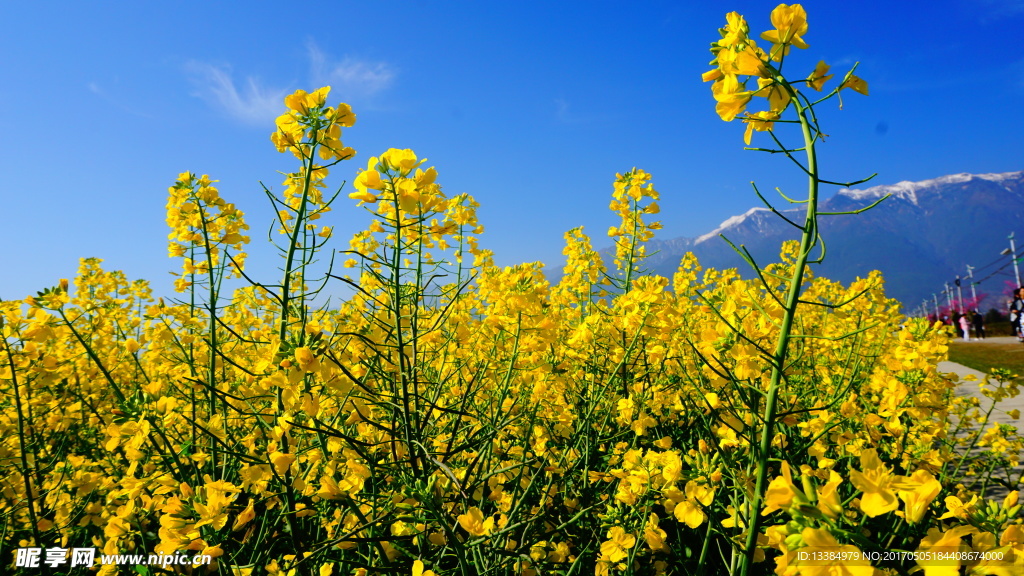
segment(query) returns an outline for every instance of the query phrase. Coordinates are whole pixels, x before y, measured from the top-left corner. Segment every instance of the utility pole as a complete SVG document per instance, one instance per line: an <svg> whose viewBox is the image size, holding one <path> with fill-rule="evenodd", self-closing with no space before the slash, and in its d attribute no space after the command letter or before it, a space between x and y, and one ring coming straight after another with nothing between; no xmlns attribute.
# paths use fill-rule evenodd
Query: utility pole
<svg viewBox="0 0 1024 576"><path fill-rule="evenodd" d="M935 311L935 316L937 322L940 318L939 306L937 297L936 293L933 293L933 299Z"/></svg>
<svg viewBox="0 0 1024 576"><path fill-rule="evenodd" d="M948 282L944 282L944 288L945 294L947 298L947 302L950 318L952 318L953 311L952 292L951 288Z"/></svg>
<svg viewBox="0 0 1024 576"><path fill-rule="evenodd" d="M962 289L962 285L961 280L958 274L955 281L958 297L958 308L960 313L964 313L964 307Z"/></svg>
<svg viewBox="0 0 1024 576"><path fill-rule="evenodd" d="M1009 234L1010 245L1010 249L1005 249L1000 253L1003 255L1011 255L1014 266L1015 277L1016 281L1015 290L1021 286L1021 279L1016 256L1014 238L1014 233Z"/></svg>
<svg viewBox="0 0 1024 576"><path fill-rule="evenodd" d="M967 266L968 272L967 278L971 280L970 284L972 296L972 302L974 308L980 311L979 303L977 299L975 284L973 281L973 267L969 265Z"/></svg>

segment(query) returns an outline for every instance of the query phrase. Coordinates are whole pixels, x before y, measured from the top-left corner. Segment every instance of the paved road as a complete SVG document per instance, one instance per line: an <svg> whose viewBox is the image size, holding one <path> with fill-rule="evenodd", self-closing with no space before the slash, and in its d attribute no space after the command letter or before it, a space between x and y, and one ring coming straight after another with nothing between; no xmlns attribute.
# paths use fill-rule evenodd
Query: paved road
<svg viewBox="0 0 1024 576"><path fill-rule="evenodd" d="M957 395L977 397L981 402L982 409L986 411L991 404L990 399L981 394L978 386L984 377L984 373L962 365L944 360L938 364L939 371L944 373L951 372L960 376L961 382L956 391ZM1013 398L1006 398L1000 402L997 409L993 412L991 421L1003 424L1010 424L1020 429L1021 425L1020 419L1013 419L1005 412L1016 409L1024 414L1024 392ZM977 379L973 381L964 381L963 377L973 375Z"/></svg>
<svg viewBox="0 0 1024 576"><path fill-rule="evenodd" d="M990 400L979 392L978 385L985 374L981 372L954 362L944 361L938 364L939 372L950 372L959 375L962 381L957 393L961 395L969 395L979 397L985 410L990 404ZM1015 420L1006 415L1005 411L1016 409L1024 413L1024 392L1014 398L1008 398L1000 402L1001 413L998 409L993 415L993 421L1006 424L1010 424L1020 429L1021 424L1020 420ZM1002 336L988 338L980 341L971 339L971 342L983 343L1005 344L1016 343L1018 338L1010 336ZM974 376L976 381L963 381L963 377L969 375ZM1024 343L1020 346L1024 349Z"/></svg>
<svg viewBox="0 0 1024 576"><path fill-rule="evenodd" d="M937 364L940 372L957 374L961 378L961 382L955 393L962 396L974 396L980 400L982 411L987 410L992 401L981 393L978 386L986 374L977 370L949 361L944 361ZM1006 412L1016 409L1024 414L1024 392L1013 398L1007 398L1001 401L991 417L990 423L1009 424L1021 430L1021 420L1011 418ZM1017 342L1017 338L1009 335L1004 337L992 337L979 342L997 343L1004 344ZM1006 492L992 491L988 496L1001 498ZM977 379L971 381L965 381L964 376L973 376ZM1021 495L1024 501L1024 490Z"/></svg>

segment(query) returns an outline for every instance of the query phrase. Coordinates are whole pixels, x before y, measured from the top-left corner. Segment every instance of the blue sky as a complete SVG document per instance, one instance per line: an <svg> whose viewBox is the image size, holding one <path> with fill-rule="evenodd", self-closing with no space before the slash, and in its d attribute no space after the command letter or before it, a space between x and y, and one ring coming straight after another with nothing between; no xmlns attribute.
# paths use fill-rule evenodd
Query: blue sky
<svg viewBox="0 0 1024 576"><path fill-rule="evenodd" d="M774 2L620 2L326 2L303 5L281 2L59 3L8 3L0 43L0 122L6 135L0 166L6 184L0 191L0 299L17 299L74 275L79 257L97 256L132 279L148 278L158 296L172 294L170 272L181 265L166 256L166 192L179 172L190 171L219 179L221 194L246 212L252 231L250 270L265 282L277 280L275 251L264 241L272 214L258 182L278 188L281 172L295 169L291 155L278 154L268 138L286 93L331 84L330 102L348 101L359 119L342 140L357 150L356 159L332 170L336 183L352 178L367 159L391 147L411 148L439 169L438 181L449 195L469 192L482 204L483 246L494 250L499 265L539 260L560 265L563 232L582 224L600 248L609 245L605 232L615 221L607 208L614 174L635 166L650 172L662 197L662 239L700 235L758 203L747 182L798 194L804 185L796 170L780 158L743 150L742 124L721 122L701 73L709 69L709 46L731 9L745 15L755 35L767 29ZM843 111L831 102L819 111L829 138L819 151L826 178L850 181L878 171L878 185L963 172L1006 172L1024 169L1015 115L1024 99L1024 55L1019 46L1024 20L1024 1L950 0L929 3L877 2L807 2L809 50L793 50L786 70L801 77L823 59L840 75L856 61L872 95L845 95ZM347 237L367 224L365 214L342 196L326 223L336 225L336 248L347 249Z"/></svg>

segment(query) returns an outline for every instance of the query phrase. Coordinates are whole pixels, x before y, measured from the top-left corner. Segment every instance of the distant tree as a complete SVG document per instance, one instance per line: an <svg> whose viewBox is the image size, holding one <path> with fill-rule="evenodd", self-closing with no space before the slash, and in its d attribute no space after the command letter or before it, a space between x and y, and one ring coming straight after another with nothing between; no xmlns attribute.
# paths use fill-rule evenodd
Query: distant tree
<svg viewBox="0 0 1024 576"><path fill-rule="evenodd" d="M1001 311L995 308L992 308L985 314L984 319L986 324L994 323L999 322L1008 321L1008 316Z"/></svg>
<svg viewBox="0 0 1024 576"><path fill-rule="evenodd" d="M954 302L954 308L957 310L976 310L980 308L980 303L988 297L988 294L984 292L978 292L976 297L965 297L962 302Z"/></svg>

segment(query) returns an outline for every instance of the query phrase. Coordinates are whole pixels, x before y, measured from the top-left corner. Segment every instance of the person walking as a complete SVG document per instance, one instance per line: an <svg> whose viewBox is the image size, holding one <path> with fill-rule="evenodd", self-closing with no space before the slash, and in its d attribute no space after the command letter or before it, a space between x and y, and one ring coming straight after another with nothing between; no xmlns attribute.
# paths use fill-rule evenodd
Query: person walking
<svg viewBox="0 0 1024 576"><path fill-rule="evenodd" d="M1021 286L1014 294L1014 298L1009 307L1010 322L1014 332L1020 342L1024 342L1024 332L1022 332L1022 315L1024 315L1024 286Z"/></svg>
<svg viewBox="0 0 1024 576"><path fill-rule="evenodd" d="M972 317L972 322L974 327L975 337L977 339L985 339L984 319L979 310L975 310Z"/></svg>
<svg viewBox="0 0 1024 576"><path fill-rule="evenodd" d="M964 341L970 341L970 333L969 335L970 324L966 313L959 314L959 326L962 331Z"/></svg>

